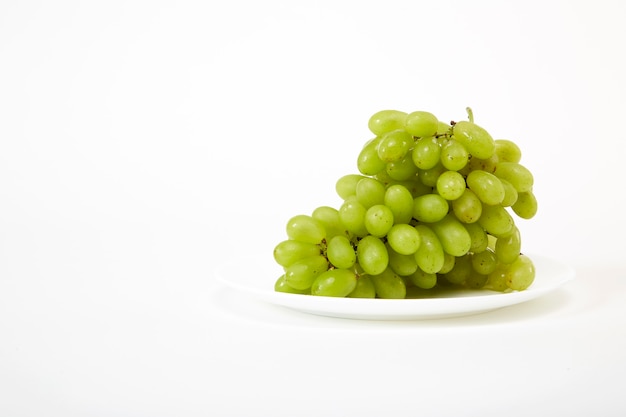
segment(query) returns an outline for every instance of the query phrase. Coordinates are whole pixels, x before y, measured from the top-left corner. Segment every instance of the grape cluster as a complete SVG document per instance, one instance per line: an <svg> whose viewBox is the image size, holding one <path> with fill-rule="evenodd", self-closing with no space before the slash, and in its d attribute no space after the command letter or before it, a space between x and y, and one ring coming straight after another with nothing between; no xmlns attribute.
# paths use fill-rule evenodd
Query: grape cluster
<svg viewBox="0 0 626 417"><path fill-rule="evenodd" d="M357 158L358 174L345 175L336 181L336 192L343 201L340 207L320 206L309 215L295 215L286 224L287 239L277 244L273 251L274 259L285 270L275 283L275 291L322 296L400 299L426 293L434 288L449 287L475 289L483 288L503 292L524 290L532 284L535 276L533 260L521 253L521 236L511 213L523 219L531 219L537 211L537 201L533 193L533 175L521 163L521 150L513 141L502 139L494 140L488 132L473 121L472 111L468 108L468 120L446 124L427 111L407 113L395 110L380 110L369 119L368 127L376 137L365 143Z"/></svg>

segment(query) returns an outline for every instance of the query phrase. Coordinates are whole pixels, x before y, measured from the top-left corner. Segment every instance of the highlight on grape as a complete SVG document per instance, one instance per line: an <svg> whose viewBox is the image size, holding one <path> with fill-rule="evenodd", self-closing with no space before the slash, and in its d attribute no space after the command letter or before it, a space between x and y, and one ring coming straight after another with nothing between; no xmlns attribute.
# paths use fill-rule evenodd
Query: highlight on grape
<svg viewBox="0 0 626 417"><path fill-rule="evenodd" d="M274 291L303 295L362 298L401 299L425 296L435 288L487 289L502 292L526 290L535 280L535 268L532 260L521 252L521 235L514 218L530 219L537 213L537 201L533 193L533 175L521 162L521 149L512 140L492 138L488 131L475 123L471 109L467 108L468 120L446 123L427 111L404 112L396 110L382 110L369 117L368 126L374 137L363 145L356 159L358 173L348 174L338 179L335 186L336 192L343 202L339 207L320 206L310 214L297 214L286 223L286 239L275 246L272 256L285 272L275 281Z"/></svg>

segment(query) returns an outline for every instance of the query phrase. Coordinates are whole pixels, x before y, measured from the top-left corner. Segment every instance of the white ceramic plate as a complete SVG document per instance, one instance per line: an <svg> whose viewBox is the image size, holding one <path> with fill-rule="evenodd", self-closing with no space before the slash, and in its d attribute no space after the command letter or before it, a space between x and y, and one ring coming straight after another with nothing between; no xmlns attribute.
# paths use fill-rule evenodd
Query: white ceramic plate
<svg viewBox="0 0 626 417"><path fill-rule="evenodd" d="M274 283L283 271L270 257L262 262L252 263L248 260L227 263L216 271L216 276L220 281L233 289L247 293L266 302L311 314L342 318L376 320L420 320L463 316L485 312L525 302L543 296L575 277L575 270L569 266L551 258L530 254L536 267L536 275L534 283L525 291L505 293L483 290L470 291L466 290L441 293L428 298L393 300L377 299L360 299L325 297L280 293L273 290Z"/></svg>

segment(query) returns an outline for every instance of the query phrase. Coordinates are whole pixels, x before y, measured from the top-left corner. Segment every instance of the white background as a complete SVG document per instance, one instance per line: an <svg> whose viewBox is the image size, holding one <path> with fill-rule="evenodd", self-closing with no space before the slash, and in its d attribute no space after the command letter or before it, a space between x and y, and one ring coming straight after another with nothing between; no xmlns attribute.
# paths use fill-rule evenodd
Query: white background
<svg viewBox="0 0 626 417"><path fill-rule="evenodd" d="M624 415L626 290L623 160L624 152L626 3L618 1L376 1L259 2L241 1L120 1L84 2L4 1L0 3L0 416L335 416L426 415L431 416L562 415ZM267 255L284 234L284 222L294 214L308 213L320 205L339 205L333 186L338 176L356 172L356 154L369 137L367 118L380 109L427 110L446 121L465 119L465 106L472 106L477 122L498 138L512 139L523 149L523 163L533 172L541 211L533 220L519 222L525 249L567 261L577 269L577 279L555 294L514 308L472 317L434 321L381 323L314 317L262 304L218 286L212 271L234 256L243 263Z"/></svg>

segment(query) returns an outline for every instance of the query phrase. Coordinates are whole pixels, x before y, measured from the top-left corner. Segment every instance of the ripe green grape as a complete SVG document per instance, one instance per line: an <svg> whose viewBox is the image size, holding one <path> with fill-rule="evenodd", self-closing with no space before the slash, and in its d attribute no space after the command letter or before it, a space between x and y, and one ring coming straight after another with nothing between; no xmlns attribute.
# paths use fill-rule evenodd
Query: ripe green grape
<svg viewBox="0 0 626 417"><path fill-rule="evenodd" d="M498 261L493 250L488 249L478 253L472 253L471 258L472 266L474 270L480 274L485 275L492 273L495 269L498 263Z"/></svg>
<svg viewBox="0 0 626 417"><path fill-rule="evenodd" d="M322 224L311 216L305 215L297 215L288 220L286 228L287 236L291 239L316 244L321 242L326 236L326 232Z"/></svg>
<svg viewBox="0 0 626 417"><path fill-rule="evenodd" d="M509 267L506 276L506 280L507 286L513 290L520 291L527 289L534 281L536 273L535 267L531 259L525 255L520 255L517 260L512 263Z"/></svg>
<svg viewBox="0 0 626 417"><path fill-rule="evenodd" d="M481 170L474 170L476 171L471 171L467 177L467 185L481 201L488 205L492 205L501 204L505 196L505 190L499 178L492 174Z"/></svg>
<svg viewBox="0 0 626 417"><path fill-rule="evenodd" d="M350 298L376 298L376 292L374 284L369 275L362 275L358 277L355 288L348 296Z"/></svg>
<svg viewBox="0 0 626 417"><path fill-rule="evenodd" d="M496 237L500 237L505 236L512 232L514 227L514 220L505 208L499 205L484 205L482 214L478 221L479 224L484 228L486 232Z"/></svg>
<svg viewBox="0 0 626 417"><path fill-rule="evenodd" d="M520 148L513 142L509 140L503 139L496 139L495 142L495 153L497 156L499 161L506 162L513 162L517 163L521 160L522 154Z"/></svg>
<svg viewBox="0 0 626 417"><path fill-rule="evenodd" d="M357 184L361 179L366 178L365 176L356 174L349 174L343 176L337 180L335 187L337 194L344 200L351 196L356 195L356 188Z"/></svg>
<svg viewBox="0 0 626 417"><path fill-rule="evenodd" d="M528 191L519 193L516 202L512 205L512 209L520 218L527 219L531 219L537 213L538 207L537 199L532 191Z"/></svg>
<svg viewBox="0 0 626 417"><path fill-rule="evenodd" d="M331 264L338 268L349 269L356 263L356 254L353 245L347 237L339 235L332 238L328 243L326 251L327 257Z"/></svg>
<svg viewBox="0 0 626 417"><path fill-rule="evenodd" d="M456 257L454 257L454 256L444 252L444 263L440 270L437 272L440 274L444 274L450 271L453 267L455 263Z"/></svg>
<svg viewBox="0 0 626 417"><path fill-rule="evenodd" d="M274 288L275 291L280 292L294 294L309 294L309 289L299 290L292 287L288 285L285 279L285 275L284 274L279 277L275 283Z"/></svg>
<svg viewBox="0 0 626 417"><path fill-rule="evenodd" d="M439 176L443 173L447 171L444 166L440 163L431 168L426 170L418 170L418 179L425 185L429 187L436 187Z"/></svg>
<svg viewBox="0 0 626 417"><path fill-rule="evenodd" d="M407 115L405 121L405 130L414 137L423 137L432 136L436 134L439 127L439 124L438 120L434 114L424 111L416 111Z"/></svg>
<svg viewBox="0 0 626 417"><path fill-rule="evenodd" d="M471 274L473 269L470 255L468 254L456 258L455 263L452 269L446 274L442 274L447 281L453 284L459 285L464 284L466 280Z"/></svg>
<svg viewBox="0 0 626 417"><path fill-rule="evenodd" d="M420 245L421 241L419 232L412 226L408 224L395 224L389 231L387 235L387 240L390 246L397 252L404 255L412 255L417 251Z"/></svg>
<svg viewBox="0 0 626 417"><path fill-rule="evenodd" d="M414 255L419 268L425 272L430 273L436 273L440 271L444 264L445 260L444 250L437 236L430 227L422 224L419 224L414 228L419 232L421 241L420 246Z"/></svg>
<svg viewBox="0 0 626 417"><path fill-rule="evenodd" d="M518 193L511 183L503 179L499 179L504 189L504 197L501 203L502 206L507 207L514 205L518 198Z"/></svg>
<svg viewBox="0 0 626 417"><path fill-rule="evenodd" d="M418 268L414 273L409 276L411 283L416 286L423 289L430 289L434 287L437 283L437 274L433 273L427 273L422 270Z"/></svg>
<svg viewBox="0 0 626 417"><path fill-rule="evenodd" d="M447 215L441 220L429 225L435 233L442 246L443 250L451 255L459 257L465 255L469 250L471 246L471 237L462 223L452 215Z"/></svg>
<svg viewBox="0 0 626 417"><path fill-rule="evenodd" d="M345 269L330 269L317 276L311 286L311 294L317 296L340 297L346 297L356 288L357 282L356 275L352 271Z"/></svg>
<svg viewBox="0 0 626 417"><path fill-rule="evenodd" d="M397 181L403 181L415 178L417 172L417 168L412 160L411 153L408 153L399 160L393 162L387 163L385 169L390 178Z"/></svg>
<svg viewBox="0 0 626 417"><path fill-rule="evenodd" d="M379 238L369 235L362 238L357 244L357 261L367 275L376 275L382 273L388 266L389 256L385 245Z"/></svg>
<svg viewBox="0 0 626 417"><path fill-rule="evenodd" d="M389 267L397 274L401 276L406 276L410 275L415 272L418 267L414 256L401 254L397 252L388 244L386 245L389 256Z"/></svg>
<svg viewBox="0 0 626 417"><path fill-rule="evenodd" d="M464 223L474 223L479 219L482 213L482 205L481 201L471 189L466 188L461 196L457 199L451 202L453 212L457 219Z"/></svg>
<svg viewBox="0 0 626 417"><path fill-rule="evenodd" d="M518 228L514 226L513 232L503 237L498 238L495 245L495 253L496 257L499 262L509 264L514 262L519 257L521 250L521 235Z"/></svg>
<svg viewBox="0 0 626 417"><path fill-rule="evenodd" d="M413 144L413 140L410 134L403 130L395 130L385 134L382 138L378 146L378 155L380 159L386 163L397 161L404 157L412 146Z"/></svg>
<svg viewBox="0 0 626 417"><path fill-rule="evenodd" d="M395 224L408 223L411 219L413 215L413 208L414 200L412 194L405 186L394 184L387 188L384 196L383 203L386 206L392 211Z"/></svg>
<svg viewBox="0 0 626 417"><path fill-rule="evenodd" d="M474 123L469 121L459 121L453 127L453 137L464 146L471 155L481 159L486 159L491 157L495 152L495 142L491 136L486 130Z"/></svg>
<svg viewBox="0 0 626 417"><path fill-rule="evenodd" d="M388 268L378 274L370 276L373 283L378 297L382 299L404 299L406 296L406 286L403 279L392 271L392 270Z"/></svg>
<svg viewBox="0 0 626 417"><path fill-rule="evenodd" d="M423 137L415 142L411 155L413 162L417 168L424 170L431 169L441 162L441 149L439 144L434 137Z"/></svg>
<svg viewBox="0 0 626 417"><path fill-rule="evenodd" d="M387 235L394 224L394 219L393 212L386 206L382 204L378 204L370 207L365 214L365 226L370 235L381 238Z"/></svg>
<svg viewBox="0 0 626 417"><path fill-rule="evenodd" d="M469 160L469 154L466 148L462 144L455 140L451 139L444 144L441 148L441 154L440 156L442 165L447 169L453 171L458 171L465 167Z"/></svg>
<svg viewBox="0 0 626 417"><path fill-rule="evenodd" d="M376 135L382 135L388 132L399 129L404 128L407 113L396 110L383 110L378 112L377 112L371 116L368 122L368 127L370 131Z"/></svg>
<svg viewBox="0 0 626 417"><path fill-rule="evenodd" d="M343 227L348 231L356 236L362 237L368 234L365 224L365 217L367 209L357 201L356 195L347 198L341 206L339 210L339 219Z"/></svg>
<svg viewBox="0 0 626 417"><path fill-rule="evenodd" d="M461 174L455 171L444 171L439 176L436 182L436 188L439 195L447 200L456 200L462 195L466 188L466 184L465 180Z"/></svg>
<svg viewBox="0 0 626 417"><path fill-rule="evenodd" d="M532 173L524 166L518 163L512 162L498 162L495 167L494 175L511 183L518 193L531 191L533 186L534 180Z"/></svg>
<svg viewBox="0 0 626 417"><path fill-rule="evenodd" d="M326 232L326 239L328 240L334 236L339 235L345 235L347 230L343 227L339 218L339 214L338 210L332 207L326 206L317 207L310 216L322 224Z"/></svg>
<svg viewBox="0 0 626 417"><path fill-rule="evenodd" d="M413 199L413 212L412 214L414 218L422 222L432 223L443 219L449 211L449 205L448 201L438 194L426 194Z"/></svg>
<svg viewBox="0 0 626 417"><path fill-rule="evenodd" d="M323 255L318 255L301 259L284 268L285 274L285 282L291 287L298 290L304 290L310 287L317 276L328 269L328 261Z"/></svg>
<svg viewBox="0 0 626 417"><path fill-rule="evenodd" d="M379 204L383 204L386 190L384 185L378 180L371 178L364 178L356 184L356 197L358 202L366 208Z"/></svg>
<svg viewBox="0 0 626 417"><path fill-rule="evenodd" d="M303 258L311 257L317 255L321 255L321 249L319 245L311 243L288 239L278 243L275 247L273 253L275 261L280 265L284 267L288 266L297 261Z"/></svg>
<svg viewBox="0 0 626 417"><path fill-rule="evenodd" d="M386 163L382 161L378 155L378 146L380 142L380 138L376 138L363 147L357 158L357 169L364 175L375 175L386 168Z"/></svg>
<svg viewBox="0 0 626 417"><path fill-rule="evenodd" d="M478 223L465 223L464 226L468 232L470 236L471 240L470 252L477 253L481 252L487 249L489 242L488 236L482 226Z"/></svg>
<svg viewBox="0 0 626 417"><path fill-rule="evenodd" d="M481 274L474 270L472 270L467 278L466 276L464 285L468 288L473 289L479 289L483 288L486 284L488 280L488 275Z"/></svg>

